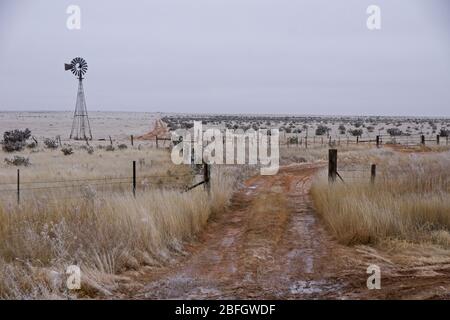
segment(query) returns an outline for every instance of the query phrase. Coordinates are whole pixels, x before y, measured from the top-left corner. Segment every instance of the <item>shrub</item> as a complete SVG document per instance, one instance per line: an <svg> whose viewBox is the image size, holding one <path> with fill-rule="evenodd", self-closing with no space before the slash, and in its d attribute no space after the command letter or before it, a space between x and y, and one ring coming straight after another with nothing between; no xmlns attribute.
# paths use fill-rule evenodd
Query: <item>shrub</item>
<svg viewBox="0 0 450 320"><path fill-rule="evenodd" d="M125 144L119 144L118 147L119 150L122 150L127 149L127 145Z"/></svg>
<svg viewBox="0 0 450 320"><path fill-rule="evenodd" d="M340 134L344 134L346 133L346 129L344 125L342 123L341 126L340 124L338 129L340 133Z"/></svg>
<svg viewBox="0 0 450 320"><path fill-rule="evenodd" d="M450 134L450 130L442 129L440 131L440 136L443 137L448 137Z"/></svg>
<svg viewBox="0 0 450 320"><path fill-rule="evenodd" d="M50 149L57 149L58 147L58 143L56 139L54 139L46 138L44 141L45 146Z"/></svg>
<svg viewBox="0 0 450 320"><path fill-rule="evenodd" d="M105 149L107 151L114 151L115 149L113 145L107 145Z"/></svg>
<svg viewBox="0 0 450 320"><path fill-rule="evenodd" d="M361 127L362 125L363 127L363 122L359 121L358 121L354 123L354 126L357 128Z"/></svg>
<svg viewBox="0 0 450 320"><path fill-rule="evenodd" d="M10 158L5 158L4 160L8 165L21 166L28 166L30 163L29 158L27 158L20 156L14 156L13 158L9 159Z"/></svg>
<svg viewBox="0 0 450 320"><path fill-rule="evenodd" d="M361 129L352 129L354 130L349 130L349 133L353 136L361 136L363 132L363 130Z"/></svg>
<svg viewBox="0 0 450 320"><path fill-rule="evenodd" d="M327 126L321 125L319 125L316 129L316 135L320 136L325 134L330 130Z"/></svg>
<svg viewBox="0 0 450 320"><path fill-rule="evenodd" d="M17 130L8 131L4 132L3 139L3 149L5 152L9 152L20 151L23 149L26 144L26 140L30 138L32 132L28 129L23 130L19 130L15 129Z"/></svg>
<svg viewBox="0 0 450 320"><path fill-rule="evenodd" d="M298 144L298 137L290 137L288 140L289 144Z"/></svg>
<svg viewBox="0 0 450 320"><path fill-rule="evenodd" d="M387 128L387 133L391 135L392 136L401 136L403 133L400 129L396 128L389 128L388 130Z"/></svg>
<svg viewBox="0 0 450 320"><path fill-rule="evenodd" d="M64 155L69 155L73 154L73 149L70 147L65 147L60 150L62 151Z"/></svg>

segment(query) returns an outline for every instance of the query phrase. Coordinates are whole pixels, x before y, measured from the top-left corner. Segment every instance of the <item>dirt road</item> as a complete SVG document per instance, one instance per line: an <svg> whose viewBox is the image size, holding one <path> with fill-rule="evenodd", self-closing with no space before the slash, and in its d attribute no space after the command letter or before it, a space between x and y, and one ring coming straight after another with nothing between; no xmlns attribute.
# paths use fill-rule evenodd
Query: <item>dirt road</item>
<svg viewBox="0 0 450 320"><path fill-rule="evenodd" d="M445 297L450 288L448 268L446 278L437 273L422 277L417 273L401 275L402 268L369 247L349 247L341 245L331 238L314 212L309 194L312 175L323 166L306 164L284 167L276 176L256 176L246 181L243 189L236 193L228 211L212 219L197 240L185 249L187 254L171 267L134 272L120 287L120 298L147 299L318 299L370 298ZM368 290L366 285L367 277L366 268L373 263L380 265L382 272L382 290ZM413 282L405 281L405 277L413 277ZM416 290L418 284L423 286Z"/></svg>

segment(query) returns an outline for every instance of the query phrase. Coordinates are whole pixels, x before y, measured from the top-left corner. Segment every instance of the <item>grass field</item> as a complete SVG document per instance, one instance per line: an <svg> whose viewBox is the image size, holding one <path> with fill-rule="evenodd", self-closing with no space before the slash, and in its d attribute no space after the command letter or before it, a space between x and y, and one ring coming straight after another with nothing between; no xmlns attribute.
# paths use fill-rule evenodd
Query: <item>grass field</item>
<svg viewBox="0 0 450 320"><path fill-rule="evenodd" d="M83 273L82 290L77 293L77 297L108 293L108 287L114 287L114 275L130 269L136 269L143 265L160 266L170 262L172 255L182 253L182 243L194 237L206 223L210 215L223 209L226 205L234 188L238 172L235 168L212 170L211 197L200 187L184 193L182 187L190 185L197 181L190 166L176 166L171 163L169 150L129 148L125 150L107 151L97 148L93 154L87 154L85 150L76 148L74 155L65 156L58 150L23 151L19 154L30 158L31 166L20 167L23 186L20 206L16 205L15 192L0 192L2 199L0 203L0 298L62 298L68 294L65 288L65 272L67 265L80 264ZM0 167L0 175L3 185L1 190L9 190L15 183L15 167L3 163ZM131 160L138 160L138 185L136 199L131 193ZM98 184L96 179L114 179L119 177L128 177L123 184ZM35 189L27 190L29 181ZM68 189L65 180L73 181ZM5 158L11 155L0 152Z"/></svg>
<svg viewBox="0 0 450 320"><path fill-rule="evenodd" d="M363 159L364 163L376 163L379 172L376 177L375 183L371 184L369 170L361 176L360 172L344 174L344 182L338 181L330 185L325 174L317 178L312 188L312 194L317 211L322 217L333 235L341 242L345 244L375 244L387 239L398 239L405 240L415 243L432 243L450 250L450 173L448 169L450 165L450 152L416 154L414 153L401 154L388 151L372 150L363 155L349 154L343 157L344 164L348 164L350 159L357 165L355 158Z"/></svg>

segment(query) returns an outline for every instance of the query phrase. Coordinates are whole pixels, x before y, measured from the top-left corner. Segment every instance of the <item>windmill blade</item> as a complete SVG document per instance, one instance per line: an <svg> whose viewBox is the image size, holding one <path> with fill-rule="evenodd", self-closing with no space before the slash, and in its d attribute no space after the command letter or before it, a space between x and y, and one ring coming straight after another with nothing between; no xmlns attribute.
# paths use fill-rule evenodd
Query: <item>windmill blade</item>
<svg viewBox="0 0 450 320"><path fill-rule="evenodd" d="M75 57L71 62L70 64L65 64L65 70L71 70L74 75L78 77L85 74L87 72L88 68L87 62L82 58L80 57Z"/></svg>

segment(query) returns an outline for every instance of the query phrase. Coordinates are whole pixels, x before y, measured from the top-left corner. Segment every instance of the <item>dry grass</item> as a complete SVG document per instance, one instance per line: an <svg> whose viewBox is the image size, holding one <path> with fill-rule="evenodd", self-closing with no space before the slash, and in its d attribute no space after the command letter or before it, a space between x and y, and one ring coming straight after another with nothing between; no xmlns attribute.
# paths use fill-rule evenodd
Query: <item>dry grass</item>
<svg viewBox="0 0 450 320"><path fill-rule="evenodd" d="M377 163L379 172L374 184L370 183L368 171L361 180L361 173L354 173L355 177L350 177L345 184L338 181L330 186L324 174L317 178L312 187L312 194L317 211L321 215L331 231L342 244L364 244L378 243L387 239L401 239L417 243L432 243L450 249L450 170L450 153L430 154L397 154L390 151L373 150L360 157L366 163ZM350 153L342 157L345 165L351 158L356 166L355 160Z"/></svg>
<svg viewBox="0 0 450 320"><path fill-rule="evenodd" d="M66 198L64 191L52 190L27 194L19 207L13 202L0 200L0 297L25 299L38 298L57 298L108 295L115 286L116 276L126 270L139 268L144 265L157 267L171 262L175 254L183 254L183 242L192 239L204 226L211 214L221 211L230 198L239 172L237 168L213 169L211 197L200 187L187 193L174 189L161 189L157 187L139 191L134 199L128 185L126 190L116 189L103 192L82 193L80 197ZM157 150L130 150L110 152L103 151L84 157L64 156L57 152L48 151L29 154L32 165L22 173L28 181L62 179L87 178L126 174L129 176L131 159L144 158L146 165L139 169L139 174L187 174L189 167L171 165L167 151ZM72 264L80 266L82 271L82 289L78 291L67 291L65 269ZM4 165L0 169L0 175L7 181L13 177L9 172L15 169Z"/></svg>

